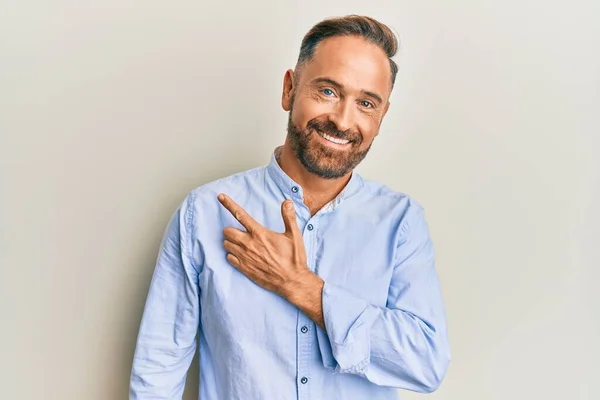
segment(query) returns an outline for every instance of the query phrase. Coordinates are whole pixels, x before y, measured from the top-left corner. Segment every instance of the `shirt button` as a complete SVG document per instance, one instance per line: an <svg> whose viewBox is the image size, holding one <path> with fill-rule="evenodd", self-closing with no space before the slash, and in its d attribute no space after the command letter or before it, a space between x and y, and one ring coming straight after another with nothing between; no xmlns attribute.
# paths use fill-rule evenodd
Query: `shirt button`
<svg viewBox="0 0 600 400"><path fill-rule="evenodd" d="M299 190L297 186L293 186L292 188L292 192L295 193L297 193Z"/></svg>
<svg viewBox="0 0 600 400"><path fill-rule="evenodd" d="M308 378L304 377L301 378L301 383L304 384L306 384L308 382Z"/></svg>
<svg viewBox="0 0 600 400"><path fill-rule="evenodd" d="M308 328L306 326L302 326L301 331L302 333L306 333L308 332Z"/></svg>
<svg viewBox="0 0 600 400"><path fill-rule="evenodd" d="M314 228L312 224L308 224L307 229L310 231L312 231Z"/></svg>

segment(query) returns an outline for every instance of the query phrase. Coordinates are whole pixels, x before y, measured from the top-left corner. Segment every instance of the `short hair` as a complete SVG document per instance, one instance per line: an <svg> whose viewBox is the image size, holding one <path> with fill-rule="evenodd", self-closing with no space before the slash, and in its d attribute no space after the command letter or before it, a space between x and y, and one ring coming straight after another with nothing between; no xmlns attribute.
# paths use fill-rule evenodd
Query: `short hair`
<svg viewBox="0 0 600 400"><path fill-rule="evenodd" d="M319 43L328 38L339 36L358 36L374 44L383 50L387 56L390 64L391 76L391 85L393 89L398 69L397 65L392 58L398 50L399 45L397 37L389 27L371 17L356 15L346 15L348 16L328 18L316 24L307 32L302 41L299 55L297 65L301 67L302 65L311 60Z"/></svg>

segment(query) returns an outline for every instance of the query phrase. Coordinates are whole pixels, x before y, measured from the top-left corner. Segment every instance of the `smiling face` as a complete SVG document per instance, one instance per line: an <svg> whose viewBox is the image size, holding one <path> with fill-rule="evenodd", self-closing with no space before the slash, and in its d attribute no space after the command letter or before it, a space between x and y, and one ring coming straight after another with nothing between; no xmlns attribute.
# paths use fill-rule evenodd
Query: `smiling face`
<svg viewBox="0 0 600 400"><path fill-rule="evenodd" d="M377 46L359 37L338 36L326 39L318 44L312 59L300 67L295 76L292 71L288 71L284 79L283 108L289 112L288 129L288 140L297 158L308 171L326 179L340 178L351 172L365 157L379 131L380 126L389 106L388 98L391 92L391 74L389 61L385 53Z"/></svg>

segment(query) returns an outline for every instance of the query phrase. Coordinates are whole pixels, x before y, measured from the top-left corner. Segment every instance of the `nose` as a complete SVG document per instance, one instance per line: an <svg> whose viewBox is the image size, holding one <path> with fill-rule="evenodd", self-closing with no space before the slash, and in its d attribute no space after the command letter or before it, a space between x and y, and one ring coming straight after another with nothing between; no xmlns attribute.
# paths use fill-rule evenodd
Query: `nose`
<svg viewBox="0 0 600 400"><path fill-rule="evenodd" d="M346 131L353 127L353 105L352 101L344 100L337 103L333 112L329 114L329 120L334 123L339 131Z"/></svg>

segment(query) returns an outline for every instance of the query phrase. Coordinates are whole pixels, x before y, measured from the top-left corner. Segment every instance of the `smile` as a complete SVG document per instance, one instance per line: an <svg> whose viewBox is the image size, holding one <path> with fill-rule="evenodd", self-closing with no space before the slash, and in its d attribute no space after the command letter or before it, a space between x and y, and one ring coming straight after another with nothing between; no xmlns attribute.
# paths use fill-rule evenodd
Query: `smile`
<svg viewBox="0 0 600 400"><path fill-rule="evenodd" d="M327 141L331 143L343 146L349 144L350 142L349 140L345 140L333 137L324 133L320 132L317 131L318 136L319 136L323 138Z"/></svg>

